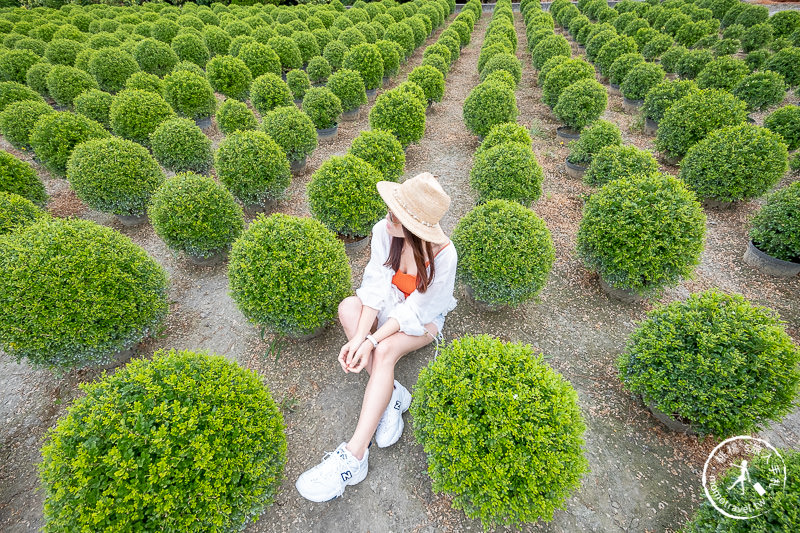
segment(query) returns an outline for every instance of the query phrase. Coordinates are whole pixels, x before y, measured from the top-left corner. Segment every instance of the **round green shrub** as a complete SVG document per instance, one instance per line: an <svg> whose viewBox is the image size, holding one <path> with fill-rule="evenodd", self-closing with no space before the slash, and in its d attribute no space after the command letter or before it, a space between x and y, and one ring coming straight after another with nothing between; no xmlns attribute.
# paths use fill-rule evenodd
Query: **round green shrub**
<svg viewBox="0 0 800 533"><path fill-rule="evenodd" d="M132 141L113 137L101 139L93 139L76 146L67 163L66 176L79 198L93 209L117 215L139 216L144 214L151 197L164 180L164 175L156 162L146 148Z"/></svg>
<svg viewBox="0 0 800 533"><path fill-rule="evenodd" d="M578 140L569 142L570 153L567 158L573 164L588 166L594 154L608 146L622 146L622 138L620 129L615 123L605 120L598 120L585 128L582 132Z"/></svg>
<svg viewBox="0 0 800 533"><path fill-rule="evenodd" d="M369 90L378 88L381 86L384 73L382 56L376 45L364 43L353 48L344 56L341 68L355 71L359 73L364 83L365 89Z"/></svg>
<svg viewBox="0 0 800 533"><path fill-rule="evenodd" d="M63 65L55 65L49 70L46 80L48 92L58 105L71 107L76 97L83 92L92 89L98 89L98 84L93 77L86 72L77 68Z"/></svg>
<svg viewBox="0 0 800 533"><path fill-rule="evenodd" d="M317 146L317 134L314 124L308 115L293 105L275 108L262 116L261 130L268 134L283 150L290 162L301 161L310 155Z"/></svg>
<svg viewBox="0 0 800 533"><path fill-rule="evenodd" d="M109 113L109 121L111 128L115 135L147 145L150 136L159 124L175 115L168 103L158 95L145 91L130 89L119 92L112 102Z"/></svg>
<svg viewBox="0 0 800 533"><path fill-rule="evenodd" d="M158 350L152 360L136 359L112 375L82 387L86 395L76 401L52 431L42 450L43 460L40 473L46 495L45 518L48 528L67 530L91 529L97 523L107 524L109 529L128 530L145 521L160 531L197 529L236 532L265 510L277 493L286 459L286 440L281 412L258 376L221 356L186 351ZM158 474L135 476L119 476L120 461L140 461L140 468Z"/></svg>
<svg viewBox="0 0 800 533"><path fill-rule="evenodd" d="M706 89L691 92L675 102L666 110L657 130L656 149L671 156L683 156L695 144L711 132L722 127L740 124L746 120L746 104L726 91L715 89Z"/></svg>
<svg viewBox="0 0 800 533"><path fill-rule="evenodd" d="M765 22L769 16L768 7L749 4L746 4L737 17L735 23L740 24L747 28L751 27L757 24Z"/></svg>
<svg viewBox="0 0 800 533"><path fill-rule="evenodd" d="M750 69L744 61L727 56L716 59L708 63L698 75L696 81L699 88L704 89L711 88L722 89L730 91L748 74Z"/></svg>
<svg viewBox="0 0 800 533"><path fill-rule="evenodd" d="M562 56L571 57L571 47L566 39L560 35L552 35L540 41L532 50L532 63L535 69L540 69L547 60L555 56Z"/></svg>
<svg viewBox="0 0 800 533"><path fill-rule="evenodd" d="M55 39L46 45L47 46L42 55L44 55L50 63L70 66L74 65L77 54L87 47L84 44L70 39Z"/></svg>
<svg viewBox="0 0 800 533"><path fill-rule="evenodd" d="M714 60L713 56L709 50L705 49L698 49L696 50L690 50L683 55L680 60L675 71L684 79L695 79L698 75L710 62Z"/></svg>
<svg viewBox="0 0 800 533"><path fill-rule="evenodd" d="M19 149L24 150L30 148L29 141L30 134L35 124L40 117L45 114L52 113L54 109L44 102L28 100L11 103L0 114L0 132L11 145Z"/></svg>
<svg viewBox="0 0 800 533"><path fill-rule="evenodd" d="M513 142L529 148L532 144L532 140L528 131L525 127L516 123L509 122L495 125L485 137L478 148L476 154L507 142Z"/></svg>
<svg viewBox="0 0 800 533"><path fill-rule="evenodd" d="M301 59L303 64L307 64L310 59L315 56L320 54L320 51L317 39L310 31L297 31L292 34L291 37L295 42L300 53Z"/></svg>
<svg viewBox="0 0 800 533"><path fill-rule="evenodd" d="M678 73L680 65L684 57L688 52L687 48L680 46L673 46L662 53L660 57L661 64L665 71L669 73Z"/></svg>
<svg viewBox="0 0 800 533"><path fill-rule="evenodd" d="M654 173L647 175L636 175L611 181L590 197L585 206L577 240L578 255L590 270L598 272L601 278L611 286L644 294L655 292L666 286L676 285L681 278L689 276L699 262L705 229L705 216L693 193L678 179L668 175Z"/></svg>
<svg viewBox="0 0 800 533"><path fill-rule="evenodd" d="M514 81L514 88L518 85L521 79L522 70L520 60L513 55L508 53L499 53L492 56L486 63L480 73L480 79L482 83L492 72L499 70L503 70L510 73L513 77Z"/></svg>
<svg viewBox="0 0 800 533"><path fill-rule="evenodd" d="M257 42L253 37L246 35L242 35L233 39L229 47L228 54L235 57L238 57L240 53L242 48L248 44L251 44Z"/></svg>
<svg viewBox="0 0 800 533"><path fill-rule="evenodd" d="M789 150L794 150L800 147L800 106L794 105L788 105L780 108L769 114L764 121L764 126L782 137Z"/></svg>
<svg viewBox="0 0 800 533"><path fill-rule="evenodd" d="M216 109L216 100L212 87L206 77L188 71L174 70L164 78L164 99L177 113L183 116L194 119L204 118L213 115Z"/></svg>
<svg viewBox="0 0 800 533"><path fill-rule="evenodd" d="M109 93L95 89L90 89L79 94L73 101L75 112L99 123L105 127L110 129L110 123L109 118L111 105L114 97Z"/></svg>
<svg viewBox="0 0 800 533"><path fill-rule="evenodd" d="M179 26L172 20L161 18L153 23L153 26L151 30L151 36L158 40L169 44L179 31Z"/></svg>
<svg viewBox="0 0 800 533"><path fill-rule="evenodd" d="M384 39L395 42L403 49L404 57L409 57L414 50L415 43L413 31L407 24L395 23L386 28L384 35Z"/></svg>
<svg viewBox="0 0 800 533"><path fill-rule="evenodd" d="M56 112L42 115L35 124L29 138L30 144L37 156L51 172L62 175L66 172L67 161L76 145L88 140L110 137L106 129L100 124L83 116L69 112Z"/></svg>
<svg viewBox="0 0 800 533"><path fill-rule="evenodd" d="M26 74L29 68L40 60L40 56L29 50L10 50L0 54L0 81L15 82L22 84L26 83Z"/></svg>
<svg viewBox="0 0 800 533"><path fill-rule="evenodd" d="M791 47L782 49L774 54L766 61L765 70L771 70L783 75L788 85L793 86L800 85L800 70L797 66L800 62L800 47Z"/></svg>
<svg viewBox="0 0 800 533"><path fill-rule="evenodd" d="M335 318L339 304L351 291L351 272L343 243L319 222L309 218L300 218L282 214L274 214L268 217L259 216L233 245L229 263L229 276L232 296L239 308L250 321L268 328L276 333L297 336L312 333Z"/></svg>
<svg viewBox="0 0 800 533"><path fill-rule="evenodd" d="M478 72L481 72L491 58L498 54L512 54L513 56L512 47L505 41L503 42L483 46L480 53L478 61ZM432 55L440 55L438 54L428 54L428 57ZM449 62L446 61L448 65L449 69ZM553 57L559 57L558 55ZM562 57L568 57L567 55Z"/></svg>
<svg viewBox="0 0 800 533"><path fill-rule="evenodd" d="M292 105L292 96L291 91L287 84L278 76L272 73L268 73L260 76L254 80L251 86L251 102L258 112L263 115L277 107Z"/></svg>
<svg viewBox="0 0 800 533"><path fill-rule="evenodd" d="M645 97L642 107L642 113L646 117L658 123L663 117L665 112L675 101L679 100L685 96L698 90L694 81L688 80L681 80L677 81L663 81L649 90Z"/></svg>
<svg viewBox="0 0 800 533"><path fill-rule="evenodd" d="M793 11L783 11L776 13L769 18L769 22L773 29L775 37L787 37L800 28L800 13Z"/></svg>
<svg viewBox="0 0 800 533"><path fill-rule="evenodd" d="M20 160L8 152L0 150L0 191L18 195L26 199L39 206L43 206L47 200L47 196L44 186L33 167L26 162Z"/></svg>
<svg viewBox="0 0 800 533"><path fill-rule="evenodd" d="M760 23L747 28L742 35L741 40L742 49L746 52L750 52L759 48L762 48L767 46L773 38L773 26L767 23Z"/></svg>
<svg viewBox="0 0 800 533"><path fill-rule="evenodd" d="M566 56L554 56L546 61L538 73L537 82L538 86L543 86L549 73L557 67L573 58Z"/></svg>
<svg viewBox="0 0 800 533"><path fill-rule="evenodd" d="M159 95L163 94L165 86L163 80L156 75L147 73L143 71L138 71L131 75L125 82L125 89L135 89L150 92Z"/></svg>
<svg viewBox="0 0 800 533"><path fill-rule="evenodd" d="M243 61L252 74L254 79L264 74L269 73L281 75L281 64L279 56L267 45L257 42L253 42L242 45L237 56L239 60Z"/></svg>
<svg viewBox="0 0 800 533"><path fill-rule="evenodd" d="M191 33L182 33L175 36L171 42L171 47L180 61L188 61L194 63L202 68L210 58L210 53L203 39L199 34Z"/></svg>
<svg viewBox="0 0 800 533"><path fill-rule="evenodd" d="M405 81L396 86L393 91L398 93L405 94L417 100L421 105L426 106L427 102L423 89L418 85L410 81Z"/></svg>
<svg viewBox="0 0 800 533"><path fill-rule="evenodd" d="M203 38L210 55L212 57L219 55L227 55L229 51L232 38L225 30L216 26L207 26L203 31Z"/></svg>
<svg viewBox="0 0 800 533"><path fill-rule="evenodd" d="M314 84L320 84L325 82L332 73L332 68L328 61L323 56L314 56L309 62L307 68L307 73L310 81Z"/></svg>
<svg viewBox="0 0 800 533"><path fill-rule="evenodd" d="M375 129L362 131L353 141L348 153L367 162L382 174L384 180L391 181L399 181L403 174L405 165L405 155L402 145L392 133L382 130Z"/></svg>
<svg viewBox="0 0 800 533"><path fill-rule="evenodd" d="M29 88L43 96L48 96L46 77L53 65L46 62L40 62L33 65L26 73L26 83Z"/></svg>
<svg viewBox="0 0 800 533"><path fill-rule="evenodd" d="M754 198L762 195L779 181L787 169L787 150L782 138L768 129L746 123L715 130L690 148L681 164L680 178L701 198L722 201L735 201Z"/></svg>
<svg viewBox="0 0 800 533"><path fill-rule="evenodd" d="M592 156L591 162L584 175L584 183L595 186L601 186L613 180L638 175L648 175L656 172L660 169L658 163L650 152L631 146L612 145L604 147Z"/></svg>
<svg viewBox="0 0 800 533"><path fill-rule="evenodd" d="M342 112L342 107L340 99L327 87L314 87L305 92L302 106L304 111L310 118L317 129L324 129L331 128L337 125L340 116Z"/></svg>
<svg viewBox="0 0 800 533"><path fill-rule="evenodd" d="M528 205L540 197L543 178L543 171L530 146L510 141L476 152L472 168L470 172L470 185L478 193L479 201L483 202L494 199L503 199L518 202L524 205Z"/></svg>
<svg viewBox="0 0 800 533"><path fill-rule="evenodd" d="M626 36L619 36L606 42L602 48L598 51L595 61L595 63L603 74L608 75L608 71L615 60L622 55L635 52L637 51L637 45L633 38Z"/></svg>
<svg viewBox="0 0 800 533"><path fill-rule="evenodd" d="M303 70L298 69L294 69L287 72L286 77L286 82L292 93L295 101L300 101L304 98L305 93L311 86L307 73Z"/></svg>
<svg viewBox="0 0 800 533"><path fill-rule="evenodd" d="M0 346L18 361L24 358L34 366L65 369L106 362L118 351L126 349L157 330L168 311L167 276L162 267L130 239L110 228L86 220L45 218L4 237L0 253L0 299L6 303L0 320Z"/></svg>
<svg viewBox="0 0 800 533"><path fill-rule="evenodd" d="M649 91L664 80L665 74L660 65L653 63L645 62L634 67L626 76L621 84L620 89L624 97L630 100L643 100Z"/></svg>
<svg viewBox="0 0 800 533"><path fill-rule="evenodd" d="M191 171L203 173L207 172L212 161L211 141L191 119L173 118L163 122L155 129L150 138L150 144L154 157L165 168L176 172Z"/></svg>
<svg viewBox="0 0 800 533"><path fill-rule="evenodd" d="M0 237L34 223L38 220L47 216L43 211L29 200L17 194L0 191Z"/></svg>
<svg viewBox="0 0 800 533"><path fill-rule="evenodd" d="M310 210L313 216L330 230L347 237L363 237L369 235L374 225L385 216L386 207L376 188L377 182L384 179L384 175L369 163L351 153L344 156L334 156L325 161L313 175L307 189Z"/></svg>
<svg viewBox="0 0 800 533"><path fill-rule="evenodd" d="M441 102L444 94L445 85L444 78L440 71L433 67L421 65L412 70L408 76L408 81L415 83L423 89L427 103Z"/></svg>
<svg viewBox="0 0 800 533"><path fill-rule="evenodd" d="M628 53L620 56L614 61L608 70L608 78L610 84L619 86L622 82L627 74L636 66L644 62L645 58L640 53Z"/></svg>
<svg viewBox="0 0 800 533"><path fill-rule="evenodd" d="M546 74L545 81L541 84L542 88L542 101L552 108L558 103L558 99L561 93L569 86L577 81L584 79L594 79L595 72L594 67L581 59L568 59L555 67Z"/></svg>
<svg viewBox="0 0 800 533"><path fill-rule="evenodd" d="M588 61L595 62L600 51L607 43L619 37L619 36L614 30L606 29L597 32L589 38L586 44L586 54Z"/></svg>
<svg viewBox="0 0 800 533"><path fill-rule="evenodd" d="M536 297L545 285L555 259L555 250L550 233L543 220L530 210L517 203L499 199L492 200L473 209L460 220L453 233L453 242L459 252L458 276L473 292L475 299L495 305L517 305Z"/></svg>
<svg viewBox="0 0 800 533"><path fill-rule="evenodd" d="M752 225L750 229L750 238L758 249L778 259L800 263L800 182L794 182L788 186L771 193L764 204L752 219Z"/></svg>
<svg viewBox="0 0 800 533"><path fill-rule="evenodd" d="M258 127L258 123L254 114L245 103L234 100L226 100L220 107L216 115L216 121L219 128L223 134L228 135L236 131L254 130Z"/></svg>
<svg viewBox="0 0 800 533"><path fill-rule="evenodd" d="M328 43L327 43L323 50L323 56L330 64L333 70L336 70L340 68L345 55L349 49L340 41L334 40Z"/></svg>
<svg viewBox="0 0 800 533"><path fill-rule="evenodd" d="M411 408L415 437L422 445L428 459L428 473L433 481L433 491L453 494L453 507L464 510L469 518L480 518L485 528L500 524L519 524L540 519L551 520L556 509L564 507L570 494L580 486L580 477L588 471L588 463L583 452L585 427L577 401L577 394L568 381L545 364L541 355L535 355L529 345L506 343L486 335L462 337L445 346L437 357L421 373L415 389Z"/></svg>
<svg viewBox="0 0 800 533"><path fill-rule="evenodd" d="M351 111L367 103L367 99L364 82L358 72L347 69L342 69L333 73L328 79L327 86L340 100L344 111Z"/></svg>
<svg viewBox="0 0 800 533"><path fill-rule="evenodd" d="M291 37L283 36L277 36L272 38L268 42L268 46L278 55L282 68L284 72L292 69L301 68L303 64L303 58L297 44Z"/></svg>
<svg viewBox="0 0 800 533"><path fill-rule="evenodd" d="M242 100L246 98L249 93L250 87L253 80L250 70L242 60L228 55L219 55L210 59L206 65L206 75L209 83L213 90L224 95L229 98Z"/></svg>
<svg viewBox="0 0 800 533"><path fill-rule="evenodd" d="M243 232L244 224L242 208L236 203L230 191L210 177L201 176L190 172L183 172L166 181L153 195L148 211L148 215L156 233L172 250L181 251L196 257L208 257L228 249L233 242Z"/></svg>
<svg viewBox="0 0 800 533"><path fill-rule="evenodd" d="M745 60L749 68L753 71L760 69L763 67L772 55L769 51L764 49L759 49L761 50L756 50L747 54Z"/></svg>
<svg viewBox="0 0 800 533"><path fill-rule="evenodd" d="M569 127L575 130L580 130L587 125L596 120L601 116L607 105L607 93L605 87L593 79L582 79L570 85L562 91L553 110L554 115Z"/></svg>
<svg viewBox="0 0 800 533"><path fill-rule="evenodd" d="M732 93L738 98L746 103L749 111L758 110L763 110L767 108L780 103L784 98L787 88L783 76L773 71L766 71L762 72L755 72L746 76L733 88Z"/></svg>
<svg viewBox="0 0 800 533"><path fill-rule="evenodd" d="M718 438L751 433L791 412L800 381L800 351L793 344L777 314L769 308L752 305L739 295L728 295L714 289L691 295L686 302L677 302L655 309L631 336L625 351L618 360L620 377L626 388L669 415L689 422L694 430L702 435L712 434Z"/></svg>
<svg viewBox="0 0 800 533"><path fill-rule="evenodd" d="M51 43L46 43L41 40L29 37L25 37L16 41L13 48L16 50L28 50L41 57L45 55L46 47Z"/></svg>
<svg viewBox="0 0 800 533"><path fill-rule="evenodd" d="M516 100L513 90L502 84L495 82L483 82L472 89L463 105L463 118L468 129L474 134L480 136L486 136L494 125L506 122L515 122L518 114Z"/></svg>
<svg viewBox="0 0 800 533"><path fill-rule="evenodd" d="M407 94L393 90L381 94L377 99L369 114L369 120L370 128L388 131L395 136L404 148L411 144L419 141L424 136L426 121L424 105L415 98Z"/></svg>
<svg viewBox="0 0 800 533"><path fill-rule="evenodd" d="M285 152L275 141L262 131L236 131L227 136L220 144L214 156L215 169L220 182L228 188L237 199L246 205L265 205L268 201L280 198L288 187L291 181L290 165Z"/></svg>

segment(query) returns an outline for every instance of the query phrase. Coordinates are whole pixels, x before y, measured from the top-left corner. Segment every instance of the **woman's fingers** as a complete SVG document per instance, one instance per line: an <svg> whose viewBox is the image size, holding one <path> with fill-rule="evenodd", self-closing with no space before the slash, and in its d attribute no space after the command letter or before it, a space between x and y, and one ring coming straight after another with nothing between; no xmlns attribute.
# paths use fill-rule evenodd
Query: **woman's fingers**
<svg viewBox="0 0 800 533"><path fill-rule="evenodd" d="M338 359L342 368L345 373L349 372L347 363L346 359L352 351L349 342L341 348L340 353Z"/></svg>

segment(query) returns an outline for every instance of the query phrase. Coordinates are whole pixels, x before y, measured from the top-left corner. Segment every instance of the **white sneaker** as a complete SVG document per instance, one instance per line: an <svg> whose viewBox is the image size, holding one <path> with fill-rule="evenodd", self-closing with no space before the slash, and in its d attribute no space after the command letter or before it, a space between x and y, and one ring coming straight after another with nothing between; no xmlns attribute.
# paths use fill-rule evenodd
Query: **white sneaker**
<svg viewBox="0 0 800 533"><path fill-rule="evenodd" d="M342 495L346 486L358 484L367 476L369 449L366 450L363 458L360 462L346 447L346 443L342 442L334 452L326 453L321 463L301 474L296 482L296 488L303 497L314 502L324 502Z"/></svg>
<svg viewBox="0 0 800 533"><path fill-rule="evenodd" d="M412 397L409 391L403 386L395 380L393 393L389 403L377 427L375 435L375 441L379 448L384 448L390 446L397 442L402 434L404 423L402 418L402 414L409 409Z"/></svg>

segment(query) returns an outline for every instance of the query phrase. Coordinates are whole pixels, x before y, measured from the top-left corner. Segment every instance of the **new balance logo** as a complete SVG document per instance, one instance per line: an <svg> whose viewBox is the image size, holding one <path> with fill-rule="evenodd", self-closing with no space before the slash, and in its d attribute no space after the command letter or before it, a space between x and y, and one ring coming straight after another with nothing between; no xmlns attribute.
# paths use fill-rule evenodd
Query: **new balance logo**
<svg viewBox="0 0 800 533"><path fill-rule="evenodd" d="M346 471L341 473L342 480L345 482L352 478L352 476L351 471Z"/></svg>
<svg viewBox="0 0 800 533"><path fill-rule="evenodd" d="M397 399L394 405L394 409L396 410L400 410L401 406L401 401Z"/></svg>

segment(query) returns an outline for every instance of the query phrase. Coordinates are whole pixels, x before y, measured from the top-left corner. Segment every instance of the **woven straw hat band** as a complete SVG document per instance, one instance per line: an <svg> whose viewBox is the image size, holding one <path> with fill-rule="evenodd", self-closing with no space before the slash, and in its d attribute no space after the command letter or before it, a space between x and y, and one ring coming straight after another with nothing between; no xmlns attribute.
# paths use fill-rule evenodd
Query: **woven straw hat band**
<svg viewBox="0 0 800 533"><path fill-rule="evenodd" d="M422 173L402 183L395 191L395 198L398 202L415 220L423 225L431 228L436 226L449 207L451 200L431 173Z"/></svg>

